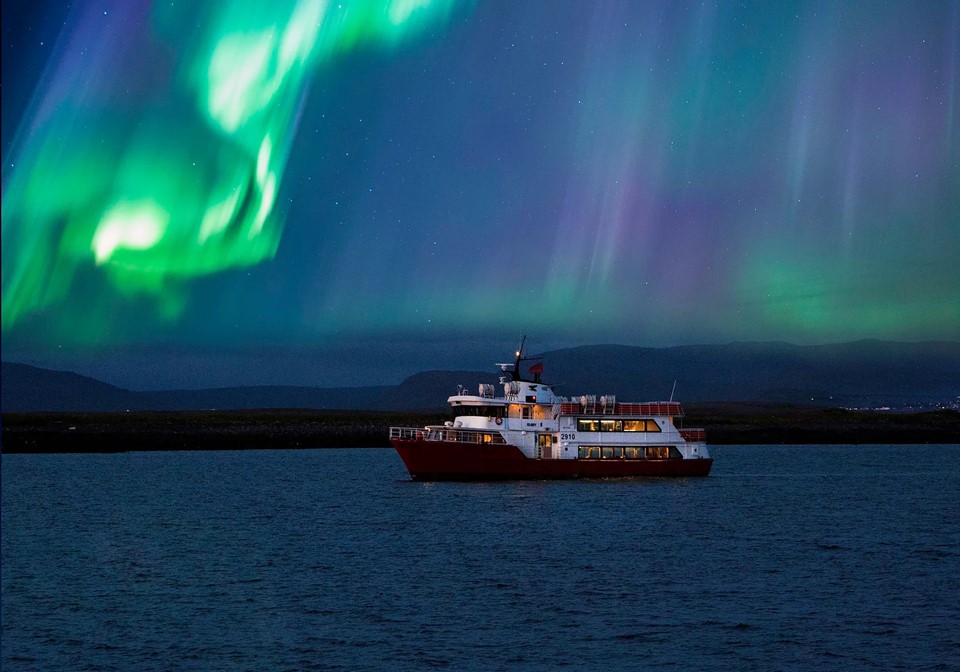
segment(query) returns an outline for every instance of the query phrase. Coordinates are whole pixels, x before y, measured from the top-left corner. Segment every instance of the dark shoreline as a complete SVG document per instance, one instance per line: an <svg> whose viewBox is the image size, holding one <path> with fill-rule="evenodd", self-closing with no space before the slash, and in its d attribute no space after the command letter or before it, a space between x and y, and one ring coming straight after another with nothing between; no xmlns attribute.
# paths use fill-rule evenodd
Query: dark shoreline
<svg viewBox="0 0 960 672"><path fill-rule="evenodd" d="M113 453L135 451L279 449L347 447L387 447L389 426L418 426L441 423L451 416L443 412L376 412L317 410L241 410L229 411L136 412L122 413L2 413L2 453ZM893 444L960 443L960 412L950 410L916 413L861 411L812 407L754 404L719 403L688 405L682 427L706 427L709 445L784 444Z"/></svg>

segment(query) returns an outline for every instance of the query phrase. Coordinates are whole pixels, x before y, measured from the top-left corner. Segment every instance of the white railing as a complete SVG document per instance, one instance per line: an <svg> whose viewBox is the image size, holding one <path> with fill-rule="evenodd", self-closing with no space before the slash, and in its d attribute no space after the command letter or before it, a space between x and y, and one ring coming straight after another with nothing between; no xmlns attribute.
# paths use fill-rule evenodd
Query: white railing
<svg viewBox="0 0 960 672"><path fill-rule="evenodd" d="M688 429L678 429L679 432L686 442L706 442L706 433L704 428L690 428Z"/></svg>
<svg viewBox="0 0 960 672"><path fill-rule="evenodd" d="M424 428L401 427L390 427L389 439L412 440L421 440L424 438L426 431Z"/></svg>
<svg viewBox="0 0 960 672"><path fill-rule="evenodd" d="M390 427L389 439L410 440L442 441L451 442L485 444L506 444L505 440L499 432L457 429L444 427L413 428L409 427Z"/></svg>

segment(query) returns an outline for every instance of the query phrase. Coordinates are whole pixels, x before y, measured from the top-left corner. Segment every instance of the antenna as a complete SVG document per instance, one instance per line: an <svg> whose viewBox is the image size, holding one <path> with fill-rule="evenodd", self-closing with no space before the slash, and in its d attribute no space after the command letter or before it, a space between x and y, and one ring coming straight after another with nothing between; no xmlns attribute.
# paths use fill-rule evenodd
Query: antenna
<svg viewBox="0 0 960 672"><path fill-rule="evenodd" d="M521 362L522 358L523 349L526 337L527 336L523 335L520 346L516 352L516 360L512 374L512 380L521 380L520 367Z"/></svg>
<svg viewBox="0 0 960 672"><path fill-rule="evenodd" d="M672 389L669 401L671 402L673 401L676 385L676 380L674 380L673 387L673 389Z"/></svg>

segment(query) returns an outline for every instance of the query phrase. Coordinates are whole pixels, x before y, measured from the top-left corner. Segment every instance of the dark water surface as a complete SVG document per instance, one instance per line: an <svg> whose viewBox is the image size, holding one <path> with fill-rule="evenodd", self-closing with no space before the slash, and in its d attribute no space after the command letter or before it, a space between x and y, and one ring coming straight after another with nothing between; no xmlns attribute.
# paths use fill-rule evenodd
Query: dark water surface
<svg viewBox="0 0 960 672"><path fill-rule="evenodd" d="M149 453L110 455L2 456L2 660L3 670L87 670L626 669L959 669L960 656L960 446L755 446L712 448L718 461L707 479L470 484L409 482L400 461L391 450L351 450Z"/></svg>

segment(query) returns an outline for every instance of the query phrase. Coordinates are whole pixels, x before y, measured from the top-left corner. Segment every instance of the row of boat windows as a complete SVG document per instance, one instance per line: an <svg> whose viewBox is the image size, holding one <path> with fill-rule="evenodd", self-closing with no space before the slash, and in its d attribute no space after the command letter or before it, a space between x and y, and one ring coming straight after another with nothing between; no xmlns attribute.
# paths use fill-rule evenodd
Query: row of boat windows
<svg viewBox="0 0 960 672"><path fill-rule="evenodd" d="M489 407L464 405L455 407L457 415L488 417L494 418L499 417L505 417L506 406L495 406Z"/></svg>
<svg viewBox="0 0 960 672"><path fill-rule="evenodd" d="M675 446L580 446L578 455L579 459L681 459L682 455Z"/></svg>
<svg viewBox="0 0 960 672"><path fill-rule="evenodd" d="M614 420L610 419L577 419L577 430L585 432L660 432L661 430L655 420L649 419Z"/></svg>
<svg viewBox="0 0 960 672"><path fill-rule="evenodd" d="M501 418L510 417L508 407L502 406L485 407L481 406L465 406L455 406L457 415L485 417L490 418ZM512 417L519 417L525 419L545 419L543 406L534 407L527 405L523 405L519 407L519 413L515 413Z"/></svg>

